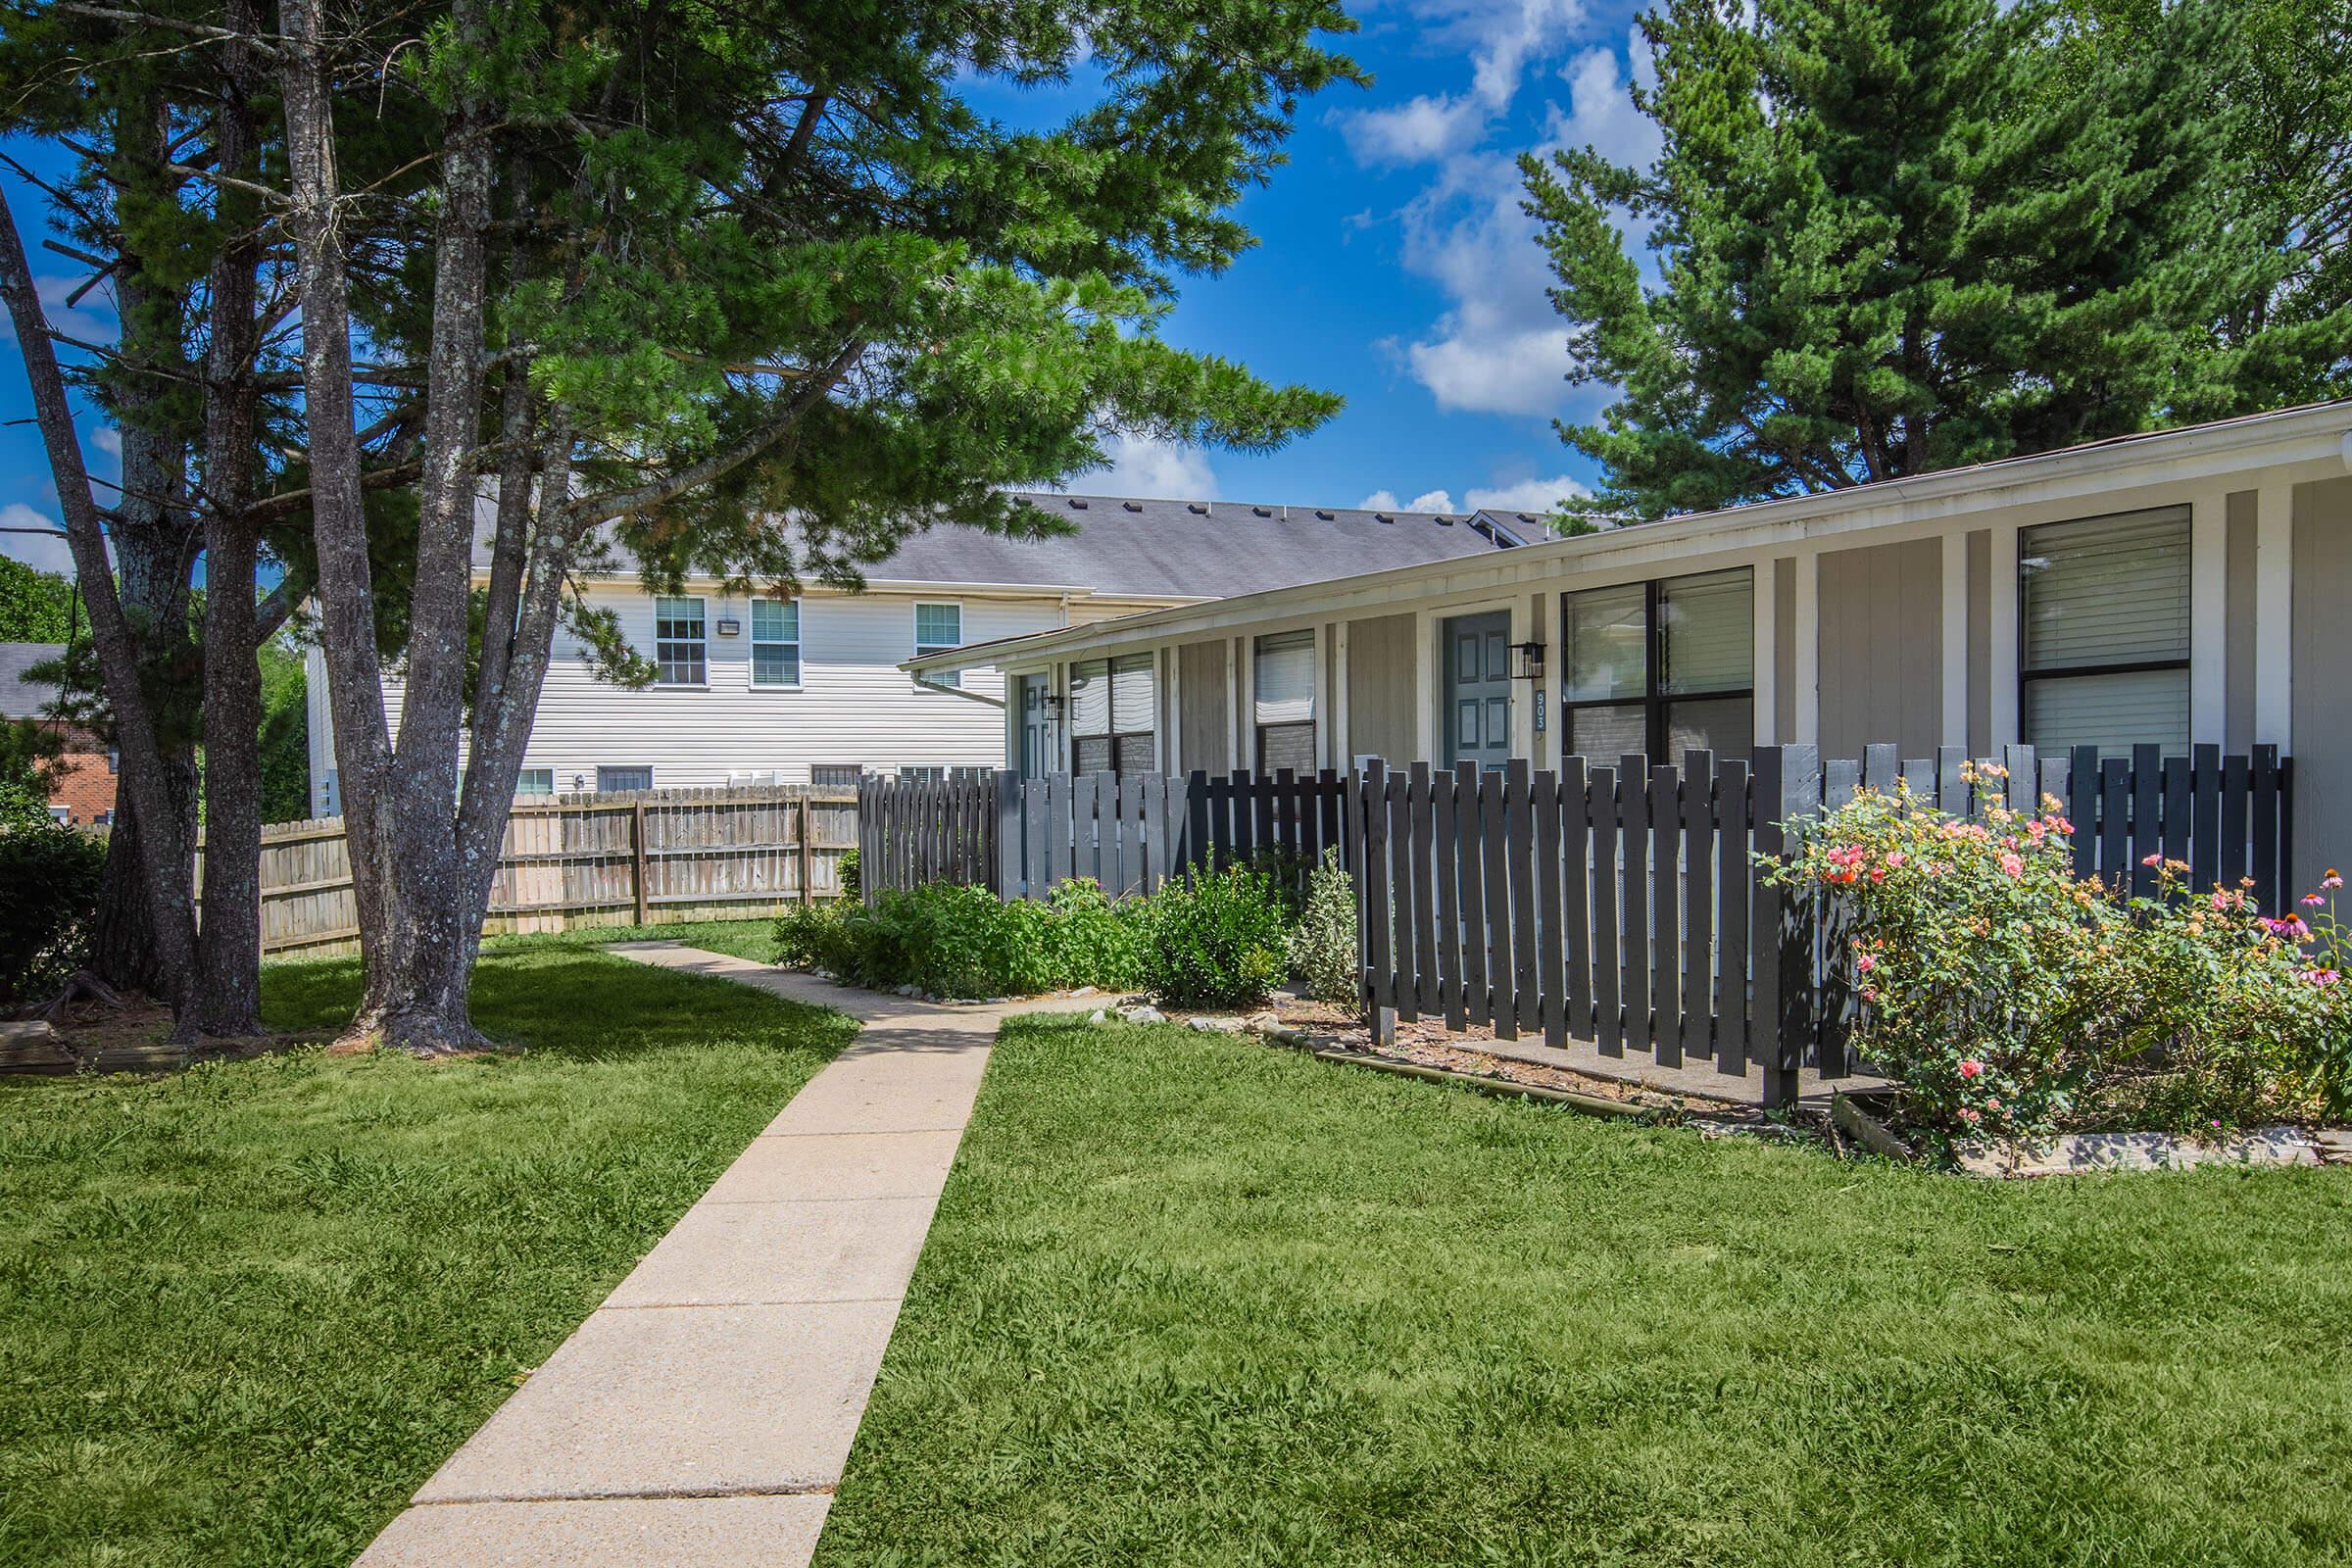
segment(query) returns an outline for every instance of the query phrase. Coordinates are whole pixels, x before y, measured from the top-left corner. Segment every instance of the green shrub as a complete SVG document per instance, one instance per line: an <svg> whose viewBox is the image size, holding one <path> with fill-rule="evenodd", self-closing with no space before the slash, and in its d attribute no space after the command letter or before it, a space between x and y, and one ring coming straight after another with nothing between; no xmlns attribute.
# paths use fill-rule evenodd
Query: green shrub
<svg viewBox="0 0 2352 1568"><path fill-rule="evenodd" d="M1001 903L986 889L939 883L883 894L871 906L845 902L827 907L791 909L777 921L778 958L783 964L823 968L848 983L885 990L908 984L931 994L958 998L1024 995L1082 985L1115 988L1135 984L1139 969L1139 921L1128 906L1113 906L1092 881L1062 883L1046 902Z"/></svg>
<svg viewBox="0 0 2352 1568"><path fill-rule="evenodd" d="M104 838L45 822L0 829L0 1005L39 999L58 989L85 960L88 935L94 923L106 854Z"/></svg>
<svg viewBox="0 0 2352 1568"><path fill-rule="evenodd" d="M858 901L861 897L861 879L859 851L852 847L840 856L837 862L837 875L843 899L850 901Z"/></svg>
<svg viewBox="0 0 2352 1568"><path fill-rule="evenodd" d="M2054 798L2028 813L1993 805L1977 820L1954 819L1896 791L1865 791L1816 824L1790 863L1764 860L1759 874L1834 908L1845 925L1842 966L1862 1006L1853 1037L1858 1051L1901 1081L1906 1118L1925 1146L1944 1153L1965 1143L2036 1138L2061 1129L2125 1124L2208 1134L2253 1119L2301 1119L2344 1098L2345 1015L2333 958L2303 952L2315 934L2302 918L2263 919L2245 888L2185 888L2186 865L2155 858L2160 897L2125 900L2072 873L2071 825Z"/></svg>
<svg viewBox="0 0 2352 1568"><path fill-rule="evenodd" d="M1351 878L1341 865L1338 850L1326 850L1321 863L1310 874L1302 914L1292 939L1290 954L1292 972L1302 982L1308 995L1317 1000L1345 1004L1358 1002L1360 983L1356 903Z"/></svg>
<svg viewBox="0 0 2352 1568"><path fill-rule="evenodd" d="M1049 911L1042 938L1046 967L1053 986L1066 988L1091 985L1105 989L1123 989L1143 983L1144 911L1149 901L1112 902L1093 879L1075 879L1054 887L1046 906L1032 906Z"/></svg>
<svg viewBox="0 0 2352 1568"><path fill-rule="evenodd" d="M1141 917L1146 940L1142 948L1143 981L1160 1004L1177 1006L1244 1007L1263 1003L1285 974L1288 934L1277 890L1263 873L1241 867L1170 885L1145 902Z"/></svg>

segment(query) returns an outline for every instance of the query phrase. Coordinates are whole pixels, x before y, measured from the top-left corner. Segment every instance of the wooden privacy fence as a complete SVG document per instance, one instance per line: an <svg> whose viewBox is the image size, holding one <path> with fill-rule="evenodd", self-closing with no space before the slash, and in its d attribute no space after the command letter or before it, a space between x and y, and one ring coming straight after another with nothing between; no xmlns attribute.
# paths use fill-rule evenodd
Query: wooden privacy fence
<svg viewBox="0 0 2352 1568"><path fill-rule="evenodd" d="M1612 765L1571 757L1556 773L1513 761L1506 772L1399 770L1375 760L1352 781L1348 818L1357 882L1365 1004L1409 1019L1441 1016L1448 1028L1490 1027L1503 1040L1540 1032L1550 1045L1589 1039L1607 1057L1645 1052L1664 1068L1709 1059L1726 1076L1761 1067L1766 1103L1790 1103L1803 1066L1832 1079L1848 1075L1851 1004L1832 955L1838 944L1809 911L1753 876L1753 855L1785 853L1784 829L1847 802L1861 784L1888 790L1903 779L1923 801L1961 815L1977 809L1958 750L1900 763L1891 745L1823 765L1815 747L1759 747L1751 764L1694 750L1677 766L1627 755ZM2067 804L2079 872L2124 870L2153 880L2138 858L2152 852L2189 862L2196 886L2251 874L2267 908L2283 903L2288 778L2273 748L2227 760L2208 747L2175 762L2143 748L2132 760L2101 759L2090 749L2043 760L2023 747L2009 749L1987 785L2013 808L2030 810L2045 793Z"/></svg>
<svg viewBox="0 0 2352 1568"><path fill-rule="evenodd" d="M1265 852L1281 852L1298 863L1311 862L1327 849L1345 849L1343 810L1348 786L1335 771L1302 776L1286 769L1267 775L1056 774L1024 780L1009 772L936 784L870 779L860 789L860 881L866 897L940 880L987 886L1004 898L1044 898L1054 886L1073 878L1092 878L1114 896L1152 892L1186 870L1243 864Z"/></svg>
<svg viewBox="0 0 2352 1568"><path fill-rule="evenodd" d="M524 931L754 916L840 895L839 859L857 844L856 798L845 790L787 786L621 792L516 799L504 838L484 931ZM359 935L342 819L318 818L264 828L261 861L262 945L265 954L320 954L354 948Z"/></svg>

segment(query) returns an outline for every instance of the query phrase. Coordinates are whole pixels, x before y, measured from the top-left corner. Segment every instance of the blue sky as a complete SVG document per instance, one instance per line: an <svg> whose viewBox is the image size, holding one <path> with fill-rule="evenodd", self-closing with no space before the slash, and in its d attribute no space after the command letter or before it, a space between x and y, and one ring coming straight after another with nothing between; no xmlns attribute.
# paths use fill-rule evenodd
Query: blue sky
<svg viewBox="0 0 2352 1568"><path fill-rule="evenodd" d="M1584 460L1559 442L1549 419L1592 412L1600 393L1567 386L1561 329L1543 293L1549 278L1523 216L1513 160L1520 152L1592 142L1621 162L1646 162L1656 144L1628 98L1634 6L1607 0L1357 0L1361 31L1343 44L1376 78L1370 89L1340 88L1302 104L1287 166L1241 209L1261 242L1219 278L1190 278L1164 332L1175 343L1235 358L1269 378L1303 382L1343 394L1348 407L1325 428L1268 457L1125 443L1111 468L1072 479L1069 488L1103 493L1310 504L1543 509L1592 475ZM46 464L29 425L0 423L0 526L53 524L59 514ZM67 313L62 299L78 281L69 260L34 249L34 266L56 325L79 337L112 338L113 318L102 290ZM30 407L12 339L0 353L0 422L24 419ZM0 551L52 567L63 564L63 543L0 533ZM110 431L85 428L86 456L101 478L117 473ZM11 205L28 227L40 213L37 195L2 172Z"/></svg>

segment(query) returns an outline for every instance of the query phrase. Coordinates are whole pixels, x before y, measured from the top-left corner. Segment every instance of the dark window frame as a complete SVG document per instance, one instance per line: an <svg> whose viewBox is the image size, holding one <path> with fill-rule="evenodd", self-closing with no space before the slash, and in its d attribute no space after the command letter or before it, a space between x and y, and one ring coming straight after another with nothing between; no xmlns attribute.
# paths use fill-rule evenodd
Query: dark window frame
<svg viewBox="0 0 2352 1568"><path fill-rule="evenodd" d="M1625 584L1600 585L1597 589L1566 590L1560 595L1559 753L1562 760L1575 754L1569 750L1574 732L1574 713L1592 710L1642 709L1644 754L1653 763L1666 764L1680 760L1664 755L1670 733L1669 712L1675 705L1742 700L1749 704L1751 747L1753 743L1755 688L1752 677L1746 686L1669 693L1662 690L1663 623L1660 612L1663 586L1682 577L1712 576L1715 572L1680 573L1674 578L1650 578L1643 582L1643 691L1641 697L1572 700L1566 696L1572 674L1567 633L1569 601L1581 593L1622 588ZM1755 608L1755 574L1752 566L1720 569L1743 569L1748 572L1751 630Z"/></svg>
<svg viewBox="0 0 2352 1568"><path fill-rule="evenodd" d="M2192 580L2188 605L2191 654L2166 659L2084 663L2031 670L2027 667L2027 640L2030 634L2027 562L2032 535L2049 529L2135 514L2130 512L2118 514L2098 514L2019 527L2013 564L2016 616L2017 709L2014 720L2021 740L2026 734L2033 683L2097 676L2153 673L2186 673L2192 669L2194 623L2194 592ZM2195 551L2193 518L2184 532L2182 547L2189 561L2193 580ZM2194 732L2193 691L2184 694L2188 727ZM2177 509L2152 506L2135 512L2163 512ZM2166 756L2187 754L2167 749Z"/></svg>
<svg viewBox="0 0 2352 1568"><path fill-rule="evenodd" d="M1122 775L1131 771L1149 772L1157 770L1156 731L1153 727L1125 730L1116 729L1116 657L1106 656L1101 659L1073 662L1070 667L1073 674L1080 664L1102 664L1108 728L1095 732L1082 732L1077 729L1073 701L1065 698L1067 743L1064 749L1072 777L1106 771ZM1079 748L1088 741L1105 744L1110 765L1105 768L1084 768L1079 762ZM1141 742L1152 751L1152 761L1133 769L1122 767L1119 760L1129 742ZM1152 671L1154 708L1159 697L1156 662Z"/></svg>

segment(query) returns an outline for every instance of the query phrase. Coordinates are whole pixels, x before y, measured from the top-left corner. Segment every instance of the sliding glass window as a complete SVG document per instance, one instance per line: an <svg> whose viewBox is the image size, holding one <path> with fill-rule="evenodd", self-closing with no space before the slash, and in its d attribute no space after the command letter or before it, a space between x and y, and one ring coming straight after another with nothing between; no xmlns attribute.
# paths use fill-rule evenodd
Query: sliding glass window
<svg viewBox="0 0 2352 1568"><path fill-rule="evenodd" d="M1753 749L1753 573L1743 568L1595 589L1562 596L1562 753L1605 760L1633 752L1670 762L1690 750L1708 749L1721 757L1747 758Z"/></svg>

